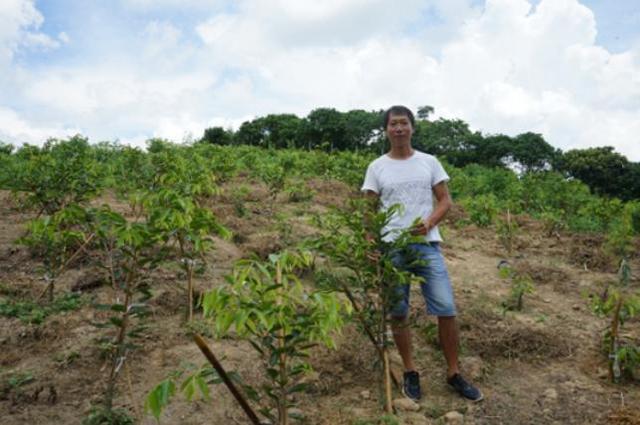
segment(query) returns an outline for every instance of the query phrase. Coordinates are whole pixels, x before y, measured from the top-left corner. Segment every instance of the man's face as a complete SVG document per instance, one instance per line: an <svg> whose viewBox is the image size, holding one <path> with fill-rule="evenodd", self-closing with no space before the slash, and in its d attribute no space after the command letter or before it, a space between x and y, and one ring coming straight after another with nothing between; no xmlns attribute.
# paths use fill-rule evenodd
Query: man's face
<svg viewBox="0 0 640 425"><path fill-rule="evenodd" d="M386 133L391 143L403 143L410 142L413 132L413 128L410 120L408 116L404 115L397 115L391 114L389 118L388 123L386 129Z"/></svg>

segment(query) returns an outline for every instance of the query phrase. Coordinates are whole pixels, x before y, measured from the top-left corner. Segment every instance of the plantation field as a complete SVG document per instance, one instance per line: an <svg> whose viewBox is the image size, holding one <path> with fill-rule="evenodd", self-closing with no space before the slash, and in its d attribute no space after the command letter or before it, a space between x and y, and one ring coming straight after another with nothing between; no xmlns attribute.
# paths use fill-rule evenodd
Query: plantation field
<svg viewBox="0 0 640 425"><path fill-rule="evenodd" d="M107 165L73 181L101 182L76 198L69 182L61 182L59 196L28 197L33 191L4 184L0 198L0 424L78 424L105 399L105 389L114 373L113 409L124 409L137 424L157 423L145 406L149 393L164 379L179 370L194 370L207 362L191 337L200 333L228 371L235 371L244 383L258 384L266 380L259 354L239 331L216 332L216 314L203 316L201 296L225 285L238 259L255 258L268 262L269 255L300 246L327 233L318 217L328 217L358 196L358 183L371 156L249 149L179 148L161 144L147 154L90 151L84 160ZM470 167L466 169L448 168L455 205L442 226L444 252L454 286L459 313L462 371L482 389L486 400L475 404L460 399L445 384L445 364L437 342L435 320L425 315L422 298L414 287L411 313L415 355L425 394L416 411L398 409L395 418L383 416L379 355L354 318L346 318L334 335L335 349L320 344L310 349L308 360L313 370L300 375L305 389L290 393L292 424L418 424L461 423L444 416L455 410L464 416L464 424L640 424L640 365L630 350L617 383L611 382L604 335L612 320L607 310L596 316L597 298L606 301L620 281L619 257L624 255L632 272L624 286L638 292L640 263L635 204L593 197L578 181L559 183L558 177L516 177L510 172ZM187 401L179 389L160 415L160 424L242 424L250 422L222 384L210 386L210 398ZM63 219L54 233L66 232L62 251L48 239L45 246L30 221L51 217L77 204L98 224L106 208L130 224L152 223L160 248L124 238L109 246L108 230L90 230L81 213ZM139 273L134 279L123 278L107 265L128 258L122 246L140 247L140 256L153 250L155 259L131 272L131 265L122 266L122 273ZM619 329L620 347L640 347L640 321L630 307ZM313 274L331 261L313 245L314 266L299 276L304 287L314 286ZM140 328L118 349L123 310L132 312L127 319ZM122 288L129 284L142 294L134 303ZM391 368L400 376L401 361L391 348ZM193 287L192 320L188 319L188 283ZM14 181L22 181L17 170L28 162L12 161ZM515 306L514 291L518 281L527 283ZM53 279L51 300L47 286ZM394 399L403 397L394 389Z"/></svg>

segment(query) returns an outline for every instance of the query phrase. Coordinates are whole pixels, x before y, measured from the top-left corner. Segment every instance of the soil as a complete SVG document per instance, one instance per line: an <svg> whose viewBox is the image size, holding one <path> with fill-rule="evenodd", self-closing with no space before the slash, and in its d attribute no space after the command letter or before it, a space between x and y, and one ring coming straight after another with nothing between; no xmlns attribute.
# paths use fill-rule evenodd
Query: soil
<svg viewBox="0 0 640 425"><path fill-rule="evenodd" d="M418 412L398 412L399 424L444 424L443 414L454 410L464 414L465 424L640 424L640 383L630 378L616 385L607 380L607 360L601 349L602 334L608 323L591 312L587 294L601 294L607 282L616 282L615 267L601 261L602 237L563 234L547 235L535 220L521 218L511 254L504 251L493 229L457 225L455 219L466 215L458 206L442 229L446 240L443 246L458 304L462 371L482 389L485 400L475 404L461 399L446 386L443 356L434 336L434 319L425 315L423 301L417 293L411 297L415 356L425 393ZM73 263L56 282L55 293L77 292L86 301L81 308L49 316L40 324L27 324L16 318L0 317L0 422L4 425L33 424L77 425L102 398L109 370L96 341L107 332L92 325L104 315L93 307L91 301L108 301L114 296L100 269L89 260ZM235 236L230 240L215 238L215 248L207 257L207 266L196 275L196 291L200 294L221 283L236 260L256 255L263 258L318 232L309 218L334 206L344 206L352 191L341 183L317 179L307 183L314 194L310 201L290 202L283 193L273 200L263 185L245 180L226 183L223 192L207 204ZM119 378L116 406L127 410L142 425L157 423L143 408L146 395L156 384L186 364L203 365L206 361L190 336L193 329L206 334L208 324L199 319L192 327L185 326L185 277L178 266L167 263L149 276L153 287L152 316L137 349L129 353ZM376 353L368 340L351 324L337 337L338 349L315 348L310 358L315 370L306 379L310 387L296 399L304 424L376 424L382 413ZM19 301L35 300L44 288L41 261L15 242L24 232L32 213L20 211L9 193L0 191L0 299ZM249 422L224 386L214 386L211 399L188 402L178 395L162 414L163 424L244 424ZM237 371L247 383L260 381L259 363L250 344L231 338L216 341L209 337L208 344L227 369ZM501 305L510 293L509 280L499 276L499 265L506 263L519 273L530 276L536 291L525 296L523 311L504 313ZM92 204L106 203L126 214L128 205L113 194L104 194ZM625 322L624 333L640 344L640 320ZM394 351L391 361L396 373L401 374L400 358ZM640 270L638 258L632 260L632 270ZM233 193L239 183L246 187L241 193Z"/></svg>

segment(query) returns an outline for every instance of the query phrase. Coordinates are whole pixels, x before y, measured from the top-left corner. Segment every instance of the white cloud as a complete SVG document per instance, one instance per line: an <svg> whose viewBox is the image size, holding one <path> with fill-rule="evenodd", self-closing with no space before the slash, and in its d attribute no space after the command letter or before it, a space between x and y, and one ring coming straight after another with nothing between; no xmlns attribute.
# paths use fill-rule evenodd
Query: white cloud
<svg viewBox="0 0 640 425"><path fill-rule="evenodd" d="M11 143L21 144L25 143L36 144L41 144L49 138L53 137L64 138L81 133L81 129L59 126L53 127L30 122L21 117L17 112L11 109L0 106L0 140Z"/></svg>
<svg viewBox="0 0 640 425"><path fill-rule="evenodd" d="M52 38L45 34L41 33L35 33L26 33L22 38L21 44L25 46L25 47L34 48L52 49L59 48L61 45L60 41Z"/></svg>
<svg viewBox="0 0 640 425"><path fill-rule="evenodd" d="M11 99L20 98L22 116L12 115L24 134L27 124L43 129L82 128L91 138L142 142L144 135L180 139L190 134L198 138L207 125L237 126L246 118L270 113L291 112L303 115L317 107L380 109L399 102L414 107L431 104L439 116L465 119L474 128L489 133L541 132L551 144L565 149L590 146L612 145L633 160L640 161L640 152L631 144L640 129L640 45L616 55L595 44L598 26L594 14L576 0L543 0L535 7L525 0L487 0L483 7L470 0L407 0L394 5L382 0L330 0L323 2L307 0L241 0L234 2L195 0L121 0L121 4L145 17L146 11L169 10L193 11L202 18L191 28L170 14L154 15L124 38L128 42L100 53L104 61L72 66L45 66L32 70L11 66ZM2 25L5 14L0 13L0 59L7 58L28 40L40 40L38 46L64 49L70 40L66 30L54 38L36 35L43 18L30 1L10 0L14 7L0 6L11 11L13 30ZM0 94L0 104L11 106L8 95Z"/></svg>
<svg viewBox="0 0 640 425"><path fill-rule="evenodd" d="M446 105L445 111L469 121L473 127L492 133L502 132L512 134L531 130L542 132L550 143L564 149L591 146L613 145L635 161L640 160L639 151L630 149L630 141L635 137L633 131L640 108L640 64L636 53L613 54L594 44L597 26L593 14L575 0L544 0L534 9L524 0L489 0L482 15L467 22L459 39L444 47L439 74L443 79L435 106Z"/></svg>
<svg viewBox="0 0 640 425"><path fill-rule="evenodd" d="M33 27L37 27L42 23L43 17L36 9L32 1L26 0L3 0L0 4L0 67L4 64L8 64L12 58L25 32L25 28Z"/></svg>
<svg viewBox="0 0 640 425"><path fill-rule="evenodd" d="M148 9L149 8L175 7L179 7L187 9L191 7L210 7L217 6L225 2L220 0L122 0L121 2L126 6Z"/></svg>
<svg viewBox="0 0 640 425"><path fill-rule="evenodd" d="M36 8L33 0L3 0L0 4L0 70L4 66L8 66L12 60L15 54L20 48L41 49L55 49L60 47L61 41L65 42L65 35L61 35L60 39L57 40L41 32L37 31L42 24L44 20L43 16Z"/></svg>
<svg viewBox="0 0 640 425"><path fill-rule="evenodd" d="M58 38L62 43L66 44L70 42L70 38L66 32L61 32L58 34Z"/></svg>

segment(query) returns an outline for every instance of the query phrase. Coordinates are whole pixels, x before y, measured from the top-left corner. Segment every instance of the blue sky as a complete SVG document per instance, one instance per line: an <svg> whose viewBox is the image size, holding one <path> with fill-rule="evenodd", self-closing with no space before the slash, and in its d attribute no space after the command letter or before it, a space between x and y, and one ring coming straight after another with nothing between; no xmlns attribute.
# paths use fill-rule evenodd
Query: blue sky
<svg viewBox="0 0 640 425"><path fill-rule="evenodd" d="M49 137L61 137L80 132L94 141L113 140L142 146L148 137L164 137L177 141L200 137L206 126L236 127L245 120L270 113L292 112L302 116L317 107L380 109L399 102L414 108L430 103L439 117L461 118L479 131L514 135L527 131L541 132L550 143L565 150L610 144L634 161L640 161L637 137L640 132L640 3L636 0L404 0L393 3L381 0L147 0L82 1L78 0L1 0L0 5L0 139L12 143L42 143Z"/></svg>

